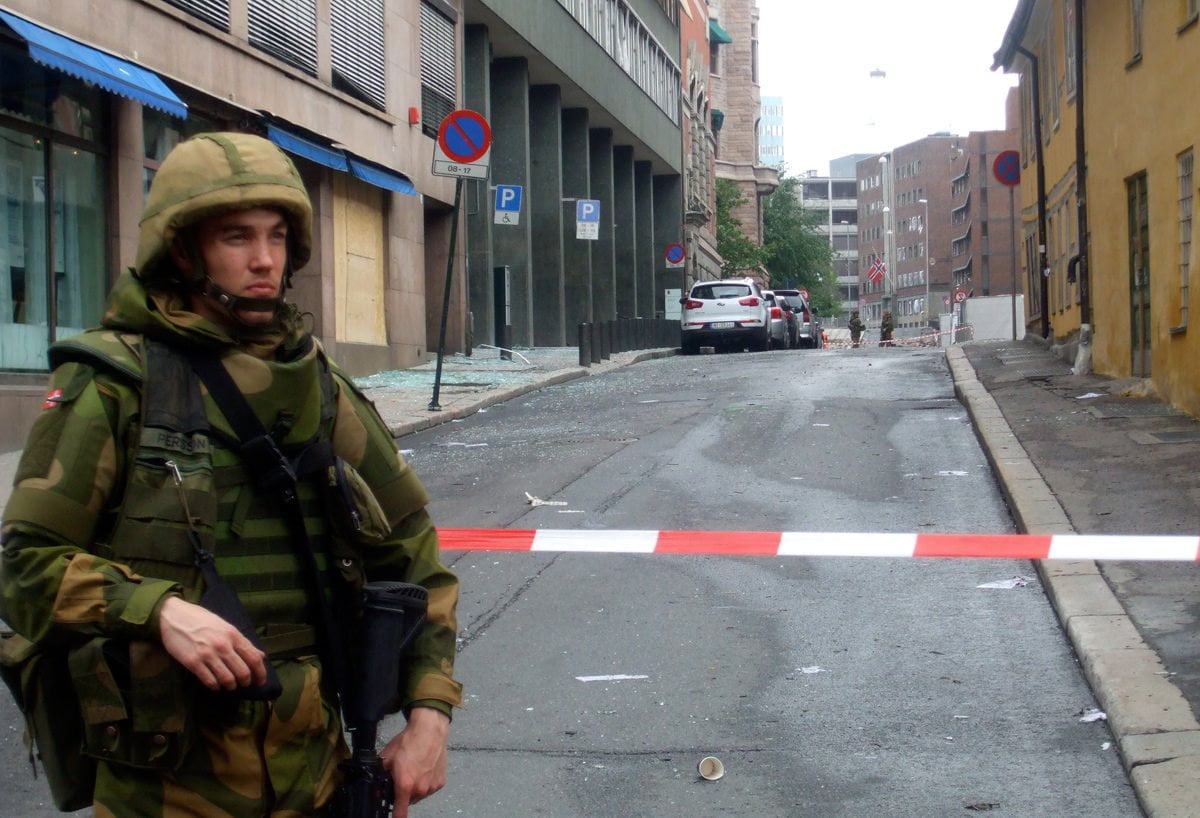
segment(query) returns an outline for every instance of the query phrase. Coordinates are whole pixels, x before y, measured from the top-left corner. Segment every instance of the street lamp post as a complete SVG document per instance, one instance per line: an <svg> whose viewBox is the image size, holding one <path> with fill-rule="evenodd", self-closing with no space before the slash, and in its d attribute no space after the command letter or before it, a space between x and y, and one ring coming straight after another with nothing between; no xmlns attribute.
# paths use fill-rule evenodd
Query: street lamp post
<svg viewBox="0 0 1200 818"><path fill-rule="evenodd" d="M924 245L924 256L925 268L924 272L925 294L922 315L927 330L930 325L930 283L929 238L929 219L928 200L922 197L918 202L924 205L924 221L922 226L925 240Z"/></svg>
<svg viewBox="0 0 1200 818"><path fill-rule="evenodd" d="M840 222L843 228L844 246L845 276L850 279L854 273L850 264L848 220L843 219ZM849 280L847 282L847 318L854 307L851 296L851 284Z"/></svg>
<svg viewBox="0 0 1200 818"><path fill-rule="evenodd" d="M881 298L881 321L883 311L889 311L891 307L889 290L891 254L889 252L892 235L891 220L891 210L892 188L890 178L889 157L885 154L879 157L879 161L882 166L884 203L883 211L884 217L884 232L883 265L884 269L883 292Z"/></svg>

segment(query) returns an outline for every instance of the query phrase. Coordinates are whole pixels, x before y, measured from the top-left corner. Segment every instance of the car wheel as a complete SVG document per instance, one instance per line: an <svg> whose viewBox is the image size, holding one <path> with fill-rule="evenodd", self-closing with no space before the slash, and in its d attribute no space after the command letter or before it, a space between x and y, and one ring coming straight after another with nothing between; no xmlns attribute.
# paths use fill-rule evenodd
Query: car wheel
<svg viewBox="0 0 1200 818"><path fill-rule="evenodd" d="M699 344L693 339L683 339L681 343L681 352L685 355L696 355L699 351Z"/></svg>
<svg viewBox="0 0 1200 818"><path fill-rule="evenodd" d="M750 351L765 351L769 348L771 339L769 329L769 327L762 335L761 337L753 341L750 345Z"/></svg>

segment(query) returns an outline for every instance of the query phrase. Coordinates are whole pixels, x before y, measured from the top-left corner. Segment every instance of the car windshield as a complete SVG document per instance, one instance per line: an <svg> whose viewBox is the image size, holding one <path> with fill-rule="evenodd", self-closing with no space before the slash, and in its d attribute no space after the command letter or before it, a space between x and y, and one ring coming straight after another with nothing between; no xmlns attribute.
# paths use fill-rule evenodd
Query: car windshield
<svg viewBox="0 0 1200 818"><path fill-rule="evenodd" d="M784 295L782 296L776 296L781 300L788 305L795 309L802 309L805 305L803 298L799 296L794 296Z"/></svg>
<svg viewBox="0 0 1200 818"><path fill-rule="evenodd" d="M736 284L703 284L695 287L692 291L692 297L699 299L716 299L739 298L751 294L750 287L746 285Z"/></svg>

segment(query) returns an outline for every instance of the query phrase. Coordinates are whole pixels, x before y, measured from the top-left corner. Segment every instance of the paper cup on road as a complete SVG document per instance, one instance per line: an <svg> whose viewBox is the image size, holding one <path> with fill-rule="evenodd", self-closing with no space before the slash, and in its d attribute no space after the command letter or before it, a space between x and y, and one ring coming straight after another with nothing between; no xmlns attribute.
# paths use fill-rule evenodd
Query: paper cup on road
<svg viewBox="0 0 1200 818"><path fill-rule="evenodd" d="M713 756L709 756L700 760L697 766L698 773L704 780L714 781L723 777L725 770L722 762L717 758Z"/></svg>

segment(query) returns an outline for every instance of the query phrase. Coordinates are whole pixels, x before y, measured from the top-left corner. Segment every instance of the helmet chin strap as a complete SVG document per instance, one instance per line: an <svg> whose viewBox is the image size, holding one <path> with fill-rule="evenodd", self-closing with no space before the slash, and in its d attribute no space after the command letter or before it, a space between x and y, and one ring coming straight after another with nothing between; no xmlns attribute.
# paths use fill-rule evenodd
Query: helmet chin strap
<svg viewBox="0 0 1200 818"><path fill-rule="evenodd" d="M282 294L272 297L250 297L233 295L215 283L211 278L206 275L199 288L199 295L209 299L218 305L232 318L240 323L245 323L238 315L238 311L263 312L277 313L286 302L286 298Z"/></svg>

